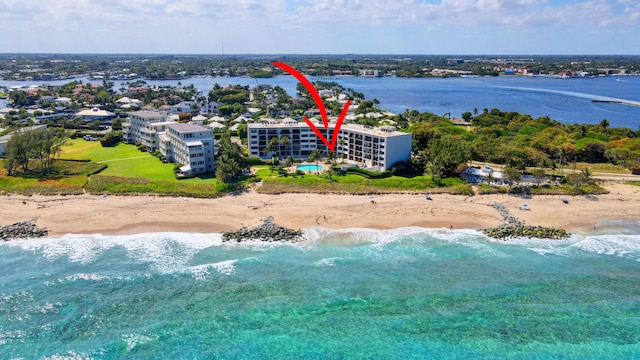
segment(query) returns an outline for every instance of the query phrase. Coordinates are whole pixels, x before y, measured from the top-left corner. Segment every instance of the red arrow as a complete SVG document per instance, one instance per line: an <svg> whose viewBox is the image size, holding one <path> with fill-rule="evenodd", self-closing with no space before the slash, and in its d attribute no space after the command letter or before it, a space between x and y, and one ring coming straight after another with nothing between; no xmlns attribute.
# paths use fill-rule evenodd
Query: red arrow
<svg viewBox="0 0 640 360"><path fill-rule="evenodd" d="M326 108L318 92L311 82L303 75L291 66L281 62L272 62L273 65L278 67L289 73L302 83L309 92L317 105L323 121L324 127L328 134L329 123ZM335 151L335 146L340 128L347 114L350 103L348 99L338 118L331 141L329 141L311 121L306 116L304 120L317 136L331 151Z"/></svg>

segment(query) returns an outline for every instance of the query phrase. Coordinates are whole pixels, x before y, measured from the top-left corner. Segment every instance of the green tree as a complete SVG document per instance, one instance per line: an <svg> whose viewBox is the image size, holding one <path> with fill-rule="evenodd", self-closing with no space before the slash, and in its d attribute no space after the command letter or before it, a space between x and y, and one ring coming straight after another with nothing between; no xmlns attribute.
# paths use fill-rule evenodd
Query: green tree
<svg viewBox="0 0 640 360"><path fill-rule="evenodd" d="M231 142L230 137L230 133L227 131L222 134L219 144L219 154L216 160L216 179L225 183L231 183L236 181L248 167L247 165L241 148L238 144Z"/></svg>
<svg viewBox="0 0 640 360"><path fill-rule="evenodd" d="M285 150L285 154L288 153L288 147L291 143L290 138L286 136L284 136L279 139L279 145L284 146Z"/></svg>
<svg viewBox="0 0 640 360"><path fill-rule="evenodd" d="M5 151L6 155L5 160L3 164L9 176L15 175L15 171L18 166L22 166L24 172L29 171L30 160L33 159L39 160L41 167L42 175L50 174L55 158L59 153L62 145L66 139L66 134L62 129L49 128L45 129L27 130L22 130L13 134L7 143Z"/></svg>
<svg viewBox="0 0 640 360"><path fill-rule="evenodd" d="M581 174L583 178L585 183L590 183L592 179L593 173L591 168L590 167L586 167L581 170Z"/></svg>
<svg viewBox="0 0 640 360"><path fill-rule="evenodd" d="M428 164L432 164L432 167L427 172L437 171L439 176L444 177L449 177L455 175L456 170L460 164L467 162L470 158L470 152L463 141L455 141L448 137L444 137L430 141L429 146L425 154Z"/></svg>
<svg viewBox="0 0 640 360"><path fill-rule="evenodd" d="M327 158L327 161L329 161L331 165L335 165L337 156L336 157L336 153L333 151L328 151L326 158Z"/></svg>
<svg viewBox="0 0 640 360"><path fill-rule="evenodd" d="M510 167L507 167L502 170L503 180L507 181L508 187L510 192L513 185L517 184L521 181L522 177L521 173L516 168Z"/></svg>
<svg viewBox="0 0 640 360"><path fill-rule="evenodd" d="M41 133L38 131L33 131L32 138L33 151L36 158L40 161L42 174L43 176L50 174L52 169L54 160L59 154L62 146L67 139L66 134L62 129L48 128Z"/></svg>
<svg viewBox="0 0 640 360"><path fill-rule="evenodd" d="M285 159L285 167L287 167L288 168L293 166L295 162L295 160L293 156L291 155Z"/></svg>
<svg viewBox="0 0 640 360"><path fill-rule="evenodd" d="M322 156L321 152L317 149L316 149L312 151L306 161L313 162L315 161L316 165L317 168L319 165L318 163Z"/></svg>
<svg viewBox="0 0 640 360"><path fill-rule="evenodd" d="M537 186L539 187L545 175L545 173L544 169L540 168L539 168L532 170L532 174L536 183Z"/></svg>
<svg viewBox="0 0 640 360"><path fill-rule="evenodd" d="M101 122L99 120L95 120L88 125L92 128L93 128L96 134L97 135L100 128Z"/></svg>
<svg viewBox="0 0 640 360"><path fill-rule="evenodd" d="M495 179L493 173L494 172L489 172L486 177L486 182L487 180L488 185L491 185Z"/></svg>
<svg viewBox="0 0 640 360"><path fill-rule="evenodd" d="M327 175L329 180L332 181L332 178L336 173L335 169L333 167L329 167L326 172Z"/></svg>
<svg viewBox="0 0 640 360"><path fill-rule="evenodd" d="M268 154L272 154L272 158L278 158L279 152L279 139L276 137L272 137L269 141L263 150L263 153L266 157Z"/></svg>

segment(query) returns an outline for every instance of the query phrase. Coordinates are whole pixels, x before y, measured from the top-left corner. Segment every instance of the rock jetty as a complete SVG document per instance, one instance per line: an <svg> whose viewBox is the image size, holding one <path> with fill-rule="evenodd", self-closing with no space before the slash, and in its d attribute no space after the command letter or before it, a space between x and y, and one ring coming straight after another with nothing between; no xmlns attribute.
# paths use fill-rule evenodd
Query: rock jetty
<svg viewBox="0 0 640 360"><path fill-rule="evenodd" d="M43 237L48 235L48 230L45 228L38 228L35 223L35 220L31 220L27 221L24 221L1 227L0 228L0 240L7 241L12 239L27 238L32 238Z"/></svg>
<svg viewBox="0 0 640 360"><path fill-rule="evenodd" d="M228 231L223 233L222 238L223 241L233 241L240 242L250 240L257 240L269 242L297 242L303 240L303 234L301 230L295 230L287 228L274 224L273 217L269 216L261 220L262 224L252 228L243 227L237 230Z"/></svg>
<svg viewBox="0 0 640 360"><path fill-rule="evenodd" d="M484 234L490 237L498 239L504 239L522 237L529 238L552 239L556 240L568 238L571 235L563 229L543 227L539 226L512 226L506 225L487 229L483 229Z"/></svg>
<svg viewBox="0 0 640 360"><path fill-rule="evenodd" d="M498 203L494 203L493 207L496 208L507 224L493 228L483 229L483 233L488 236L497 239L504 239L521 237L530 238L553 239L562 239L567 238L571 235L563 229L543 227L539 226L528 226L523 222L514 217L504 205Z"/></svg>

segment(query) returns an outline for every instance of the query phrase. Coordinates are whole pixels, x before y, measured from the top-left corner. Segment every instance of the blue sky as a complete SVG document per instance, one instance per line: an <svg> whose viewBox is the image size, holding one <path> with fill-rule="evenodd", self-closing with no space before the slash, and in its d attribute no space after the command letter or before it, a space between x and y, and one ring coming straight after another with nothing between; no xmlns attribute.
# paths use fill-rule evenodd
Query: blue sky
<svg viewBox="0 0 640 360"><path fill-rule="evenodd" d="M0 52L91 53L124 53L219 54L224 50L225 54L270 53L315 54L529 54L615 54L640 55L640 0L400 0L100 0L0 0Z"/></svg>

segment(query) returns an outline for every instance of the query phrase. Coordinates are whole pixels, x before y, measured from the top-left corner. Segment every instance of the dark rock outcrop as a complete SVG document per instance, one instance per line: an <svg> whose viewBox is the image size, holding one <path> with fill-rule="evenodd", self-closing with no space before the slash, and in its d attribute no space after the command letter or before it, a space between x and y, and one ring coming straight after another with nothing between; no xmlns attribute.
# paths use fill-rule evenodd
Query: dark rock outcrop
<svg viewBox="0 0 640 360"><path fill-rule="evenodd" d="M32 238L43 237L48 235L48 230L45 228L38 228L35 223L35 220L31 220L27 221L24 221L1 227L0 228L0 240L8 241L12 239L27 238Z"/></svg>
<svg viewBox="0 0 640 360"><path fill-rule="evenodd" d="M552 239L562 239L567 238L571 235L563 229L543 227L539 226L512 226L506 225L487 229L483 229L484 234L490 237L498 239L504 239L522 237L529 238Z"/></svg>
<svg viewBox="0 0 640 360"><path fill-rule="evenodd" d="M482 229L483 233L488 236L497 239L504 239L521 237L530 238L553 239L562 239L567 238L571 235L563 229L543 227L539 226L529 226L512 215L504 205L498 203L494 203L493 207L496 208L502 217L506 224L494 228Z"/></svg>
<svg viewBox="0 0 640 360"><path fill-rule="evenodd" d="M273 217L269 216L261 220L262 224L252 228L243 227L237 230L235 230L224 232L222 237L223 241L234 241L238 242L250 240L257 240L269 242L297 242L303 239L303 234L301 230L295 230L276 225L273 221Z"/></svg>

